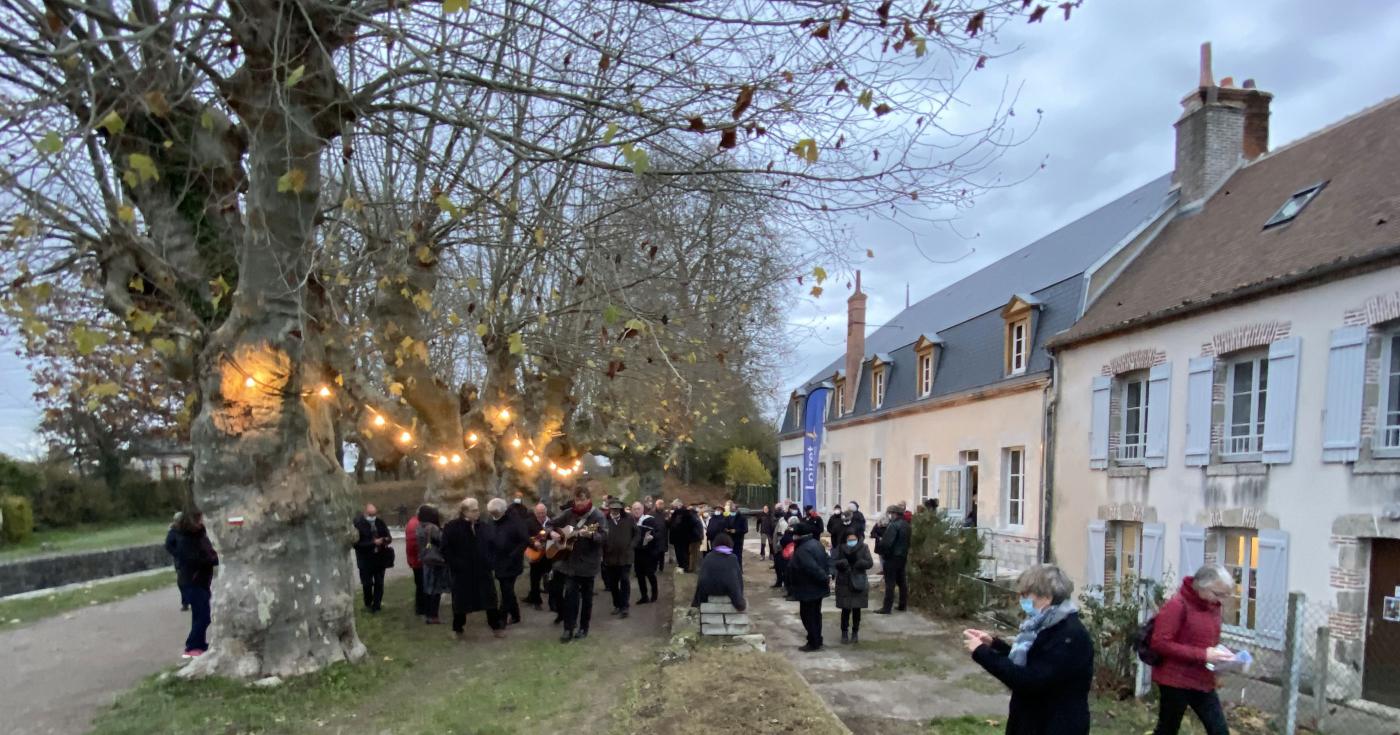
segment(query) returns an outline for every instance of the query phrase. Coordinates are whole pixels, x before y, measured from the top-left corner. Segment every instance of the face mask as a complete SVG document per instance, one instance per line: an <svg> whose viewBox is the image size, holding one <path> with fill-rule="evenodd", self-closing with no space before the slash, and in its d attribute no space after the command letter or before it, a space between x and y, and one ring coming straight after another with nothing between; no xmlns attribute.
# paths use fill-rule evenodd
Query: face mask
<svg viewBox="0 0 1400 735"><path fill-rule="evenodd" d="M368 522L373 523L377 520L377 515L370 515L365 517Z"/></svg>
<svg viewBox="0 0 1400 735"><path fill-rule="evenodd" d="M518 498L516 498L511 502L516 505L522 504L522 499Z"/></svg>
<svg viewBox="0 0 1400 735"><path fill-rule="evenodd" d="M1022 597L1020 600L1020 607L1027 616L1032 616L1036 614L1036 612L1033 599L1029 597Z"/></svg>
<svg viewBox="0 0 1400 735"><path fill-rule="evenodd" d="M845 544L850 548L854 548L858 545L858 541L855 539L848 539Z"/></svg>

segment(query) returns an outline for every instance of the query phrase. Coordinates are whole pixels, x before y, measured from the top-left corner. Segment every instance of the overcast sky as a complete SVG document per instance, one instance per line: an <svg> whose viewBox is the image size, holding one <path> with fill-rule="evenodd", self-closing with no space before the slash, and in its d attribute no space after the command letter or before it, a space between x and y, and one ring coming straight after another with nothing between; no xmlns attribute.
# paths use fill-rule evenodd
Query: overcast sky
<svg viewBox="0 0 1400 735"><path fill-rule="evenodd" d="M1237 85L1250 78L1273 95L1270 146L1276 148L1400 92L1400 43L1400 4L1367 0L1259 0L1150 2L1146 0L1087 0L1068 23L1048 19L1043 25L1011 24L997 39L1002 51L1015 53L993 61L962 90L969 105L994 104L1006 84L1021 88L1016 119L1027 126L1042 109L1039 131L1025 144L1006 152L997 168L1012 180L1035 170L1030 180L986 194L950 226L924 225L914 235L891 223L862 223L856 227L859 248L871 247L877 256L861 265L870 332L903 309L907 282L913 303L1168 171L1174 162L1174 124L1180 113L1180 100L1198 84L1200 42L1212 42L1215 80L1233 76ZM846 278L819 299L804 298L791 314L792 359L783 369L783 396L844 352Z"/></svg>
<svg viewBox="0 0 1400 735"><path fill-rule="evenodd" d="M855 224L857 247L874 249L876 258L862 264L871 330L904 307L906 282L914 302L1169 170L1173 159L1173 123L1179 115L1179 101L1197 83L1199 43L1213 42L1215 77L1254 78L1262 90L1272 92L1271 147L1277 147L1400 92L1400 43L1400 4L1375 0L1175 0L1087 0L1068 23L1049 19L1042 25L1010 24L998 39L1001 52L1016 52L992 61L962 90L970 112L992 105L1007 84L1020 89L1016 121L1029 126L1042 109L1039 131L1025 144L1006 153L997 169L1014 179L1047 165L1026 182L987 194L951 226L917 226L914 233L888 222ZM844 348L844 276L820 299L802 298L791 309L792 359L782 367L783 393L832 361ZM6 342L0 352L0 452L28 457L38 450L32 433L37 418L26 368Z"/></svg>

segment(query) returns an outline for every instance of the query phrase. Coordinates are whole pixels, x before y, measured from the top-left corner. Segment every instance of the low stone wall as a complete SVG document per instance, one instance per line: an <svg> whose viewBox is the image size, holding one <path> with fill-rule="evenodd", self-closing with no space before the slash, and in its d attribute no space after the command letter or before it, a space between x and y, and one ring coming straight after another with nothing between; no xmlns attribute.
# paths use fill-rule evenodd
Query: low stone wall
<svg viewBox="0 0 1400 735"><path fill-rule="evenodd" d="M161 544L23 559L0 564L0 597L143 571L172 565L171 559Z"/></svg>

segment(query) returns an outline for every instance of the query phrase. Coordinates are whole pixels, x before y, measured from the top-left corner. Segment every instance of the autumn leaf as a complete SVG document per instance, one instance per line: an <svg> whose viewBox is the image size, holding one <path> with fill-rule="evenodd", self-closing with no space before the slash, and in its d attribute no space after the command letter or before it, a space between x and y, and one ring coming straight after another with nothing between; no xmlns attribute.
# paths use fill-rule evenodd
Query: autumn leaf
<svg viewBox="0 0 1400 735"><path fill-rule="evenodd" d="M426 245L420 245L416 251L416 257L421 264L428 265L432 264L435 260L435 256L431 248Z"/></svg>
<svg viewBox="0 0 1400 735"><path fill-rule="evenodd" d="M212 131L214 127L214 118L212 112L206 111L201 114L200 121L201 126L206 130Z"/></svg>
<svg viewBox="0 0 1400 735"><path fill-rule="evenodd" d="M817 283L817 284L821 284L828 276L827 272L822 267L818 266L813 268L813 276Z"/></svg>
<svg viewBox="0 0 1400 735"><path fill-rule="evenodd" d="M53 131L48 131L40 140L35 142L35 147L41 154L57 154L62 150L63 146L62 140L57 133Z"/></svg>
<svg viewBox="0 0 1400 735"><path fill-rule="evenodd" d="M73 328L70 333L79 355L86 356L94 352L97 347L107 344L110 338L107 333L91 330L80 325Z"/></svg>
<svg viewBox="0 0 1400 735"><path fill-rule="evenodd" d="M719 144L719 149L724 150L735 148L737 145L737 130L733 127L722 129L721 136L721 140Z"/></svg>
<svg viewBox="0 0 1400 735"><path fill-rule="evenodd" d="M119 220L124 223L131 224L135 221L135 211L131 206L123 204L119 206L116 213Z"/></svg>
<svg viewBox="0 0 1400 735"><path fill-rule="evenodd" d="M400 382L393 382L388 386L388 390L391 395L398 396L402 395L404 388L403 384Z"/></svg>
<svg viewBox="0 0 1400 735"><path fill-rule="evenodd" d="M159 322L161 318L159 314L152 313L143 311L139 309L133 309L128 315L128 320L135 331L146 333L150 333Z"/></svg>
<svg viewBox="0 0 1400 735"><path fill-rule="evenodd" d="M988 57L985 55L980 55L975 64L975 69L979 70L985 68Z"/></svg>
<svg viewBox="0 0 1400 735"><path fill-rule="evenodd" d="M825 40L829 39L831 28L830 23L824 23L811 33L811 37Z"/></svg>
<svg viewBox="0 0 1400 735"><path fill-rule="evenodd" d="M916 58L921 58L927 54L927 40L921 36L914 41L915 54Z"/></svg>
<svg viewBox="0 0 1400 735"><path fill-rule="evenodd" d="M620 310L616 305L609 304L604 310L602 315L603 319L606 324L614 324L621 320L622 315Z"/></svg>
<svg viewBox="0 0 1400 735"><path fill-rule="evenodd" d="M109 134L114 136L124 132L125 124L121 116L114 110L108 113L96 126L107 130Z"/></svg>
<svg viewBox="0 0 1400 735"><path fill-rule="evenodd" d="M861 93L858 97L857 103L864 109L869 110L873 103L873 90L867 89Z"/></svg>
<svg viewBox="0 0 1400 735"><path fill-rule="evenodd" d="M820 297L823 292L823 288L819 286L813 286L810 291L810 295L814 297Z"/></svg>
<svg viewBox="0 0 1400 735"><path fill-rule="evenodd" d="M422 311L429 312L432 310L433 300L431 293L427 291L419 291L412 299L413 304Z"/></svg>
<svg viewBox="0 0 1400 735"><path fill-rule="evenodd" d="M637 332L644 332L646 329L646 324L639 319L634 318L627 321L624 325L625 328L629 330L634 330Z"/></svg>
<svg viewBox="0 0 1400 735"><path fill-rule="evenodd" d="M523 336L518 331L508 336L509 353L513 355L521 355L524 351Z"/></svg>
<svg viewBox="0 0 1400 735"><path fill-rule="evenodd" d="M605 129L602 140L605 145L610 143L619 131L619 126L614 122L609 122Z"/></svg>
<svg viewBox="0 0 1400 735"><path fill-rule="evenodd" d="M876 256L875 255L872 249L867 249L866 252L867 257L872 259Z"/></svg>
<svg viewBox="0 0 1400 735"><path fill-rule="evenodd" d="M688 124L688 129L697 132L701 133L705 132L706 127L702 118L698 116L689 119Z"/></svg>
<svg viewBox="0 0 1400 735"><path fill-rule="evenodd" d="M808 138L804 139L800 139L791 151L810 164L815 163L818 159L819 154L817 146L813 139Z"/></svg>
<svg viewBox="0 0 1400 735"><path fill-rule="evenodd" d="M880 117L892 111L892 108L887 104L882 103L874 108L874 112L877 117Z"/></svg>
<svg viewBox="0 0 1400 735"><path fill-rule="evenodd" d="M738 95L732 113L733 120L738 120L747 109L751 106L755 92L755 88L751 85L742 86Z"/></svg>
<svg viewBox="0 0 1400 735"><path fill-rule="evenodd" d="M297 67L290 72L284 82L284 88L289 89L295 87L301 81L304 76L306 68L304 64Z"/></svg>
<svg viewBox="0 0 1400 735"><path fill-rule="evenodd" d="M442 7L444 14L464 13L470 8L470 0L443 0Z"/></svg>
<svg viewBox="0 0 1400 735"><path fill-rule="evenodd" d="M983 28L986 16L985 11L978 11L970 17L965 30L971 36L975 37Z"/></svg>
<svg viewBox="0 0 1400 735"><path fill-rule="evenodd" d="M479 323L475 328L475 331L478 337L483 338L487 335L488 331L487 325L483 323Z"/></svg>
<svg viewBox="0 0 1400 735"><path fill-rule="evenodd" d="M285 173L277 179L277 192L282 193L293 192L298 194L302 192L305 186L307 176L305 171L299 168L293 168Z"/></svg>
<svg viewBox="0 0 1400 735"><path fill-rule="evenodd" d="M1028 23L1032 23L1043 22L1044 17L1049 8L1048 6L1043 5L1039 5L1029 14Z"/></svg>
<svg viewBox="0 0 1400 735"><path fill-rule="evenodd" d="M230 286L222 274L210 281L211 295L211 302L215 310L218 309L222 300L230 290Z"/></svg>
<svg viewBox="0 0 1400 735"><path fill-rule="evenodd" d="M159 173L152 158L144 154L134 153L128 155L127 183L134 187L141 183L160 180Z"/></svg>
<svg viewBox="0 0 1400 735"><path fill-rule="evenodd" d="M834 89L835 92L845 92L849 90L849 85L847 79L843 78L835 82Z"/></svg>
<svg viewBox="0 0 1400 735"><path fill-rule="evenodd" d="M534 232L534 238L537 247L544 248L546 243L546 233L543 227L537 227Z"/></svg>
<svg viewBox="0 0 1400 735"><path fill-rule="evenodd" d="M173 354L177 351L177 346L174 340L162 337L158 337L151 340L151 345L160 353L168 356Z"/></svg>
<svg viewBox="0 0 1400 735"><path fill-rule="evenodd" d="M143 98L147 108L152 114L163 119L170 114L171 109L163 93L159 90L153 90L146 93Z"/></svg>

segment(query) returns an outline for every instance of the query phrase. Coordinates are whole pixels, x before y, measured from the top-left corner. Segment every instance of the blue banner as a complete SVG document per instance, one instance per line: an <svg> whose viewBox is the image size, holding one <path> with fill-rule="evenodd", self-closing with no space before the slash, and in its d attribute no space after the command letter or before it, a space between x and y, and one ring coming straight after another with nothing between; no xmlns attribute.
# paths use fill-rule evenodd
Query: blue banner
<svg viewBox="0 0 1400 735"><path fill-rule="evenodd" d="M804 435L802 477L802 503L804 507L815 507L817 502L816 490L818 462L826 409L826 398L830 388L820 387L812 390L806 397L803 426Z"/></svg>

